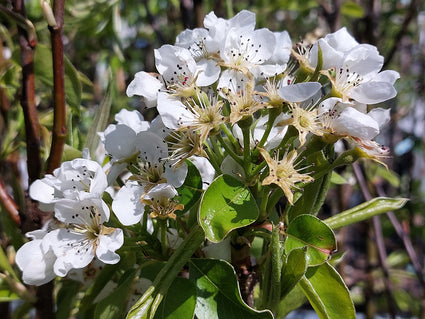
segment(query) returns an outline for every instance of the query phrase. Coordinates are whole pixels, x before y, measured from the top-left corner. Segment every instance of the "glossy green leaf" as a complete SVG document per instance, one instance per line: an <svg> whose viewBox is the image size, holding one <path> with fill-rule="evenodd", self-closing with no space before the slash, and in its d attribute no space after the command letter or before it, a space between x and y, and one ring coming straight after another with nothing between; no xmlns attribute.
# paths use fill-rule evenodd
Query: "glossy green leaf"
<svg viewBox="0 0 425 319"><path fill-rule="evenodd" d="M333 231L323 222L317 218L311 215L300 215L289 224L287 231L288 238L285 242L285 250L288 255L292 249L303 247L307 247L307 258L309 266L312 266L321 264L328 260L332 252L336 250L336 240Z"/></svg>
<svg viewBox="0 0 425 319"><path fill-rule="evenodd" d="M301 288L320 318L327 318L332 319L343 318L352 319L356 318L355 309L348 290L341 277L334 268L327 263L325 263L317 267L313 267L308 270L305 277L299 282Z"/></svg>
<svg viewBox="0 0 425 319"><path fill-rule="evenodd" d="M363 203L355 207L328 218L324 221L327 225L333 229L337 229L360 221L367 219L379 214L385 213L389 211L396 210L404 206L408 199L404 198L394 198L378 197Z"/></svg>
<svg viewBox="0 0 425 319"><path fill-rule="evenodd" d="M189 279L194 282L197 288L197 302L195 312L198 319L224 319L228 318L237 319L272 319L273 317L270 311L266 310L260 311L254 310L244 303L240 295L239 287L234 269L230 264L223 260L207 259L192 259L189 268Z"/></svg>
<svg viewBox="0 0 425 319"><path fill-rule="evenodd" d="M203 195L201 201L198 219L201 226L204 230L207 238L213 242L220 242L231 231L238 228L244 227L252 223L258 218L259 212L256 202L249 189L240 181L234 177L229 175L221 175L215 179Z"/></svg>
<svg viewBox="0 0 425 319"><path fill-rule="evenodd" d="M300 308L303 304L307 302L307 299L304 294L300 287L300 285L296 285L290 292L290 293L285 296L281 301L278 308L277 313L275 317L278 318L284 318L292 311Z"/></svg>
<svg viewBox="0 0 425 319"><path fill-rule="evenodd" d="M182 186L177 189L179 198L179 203L184 205L184 209L181 211L176 211L176 215L181 215L188 211L199 199L203 191L202 188L202 179L200 174L198 170L194 164L190 161L186 161L187 167L188 165L188 170L186 178Z"/></svg>
<svg viewBox="0 0 425 319"><path fill-rule="evenodd" d="M308 265L306 253L307 249L305 248L299 248L297 249L293 249L289 254L283 264L282 270L281 281L281 299L285 298L285 297L296 285L305 273Z"/></svg>
<svg viewBox="0 0 425 319"><path fill-rule="evenodd" d="M194 317L196 302L196 286L192 282L185 278L177 277L173 282L169 288L166 294L160 304L155 314L154 319L176 319L185 318L190 319Z"/></svg>
<svg viewBox="0 0 425 319"><path fill-rule="evenodd" d="M131 269L126 271L121 278L117 288L110 294L105 298L100 301L97 305L95 311L95 318L104 319L108 319L121 318L125 312L126 308L126 302L131 291L131 287L135 278L137 271L136 269Z"/></svg>

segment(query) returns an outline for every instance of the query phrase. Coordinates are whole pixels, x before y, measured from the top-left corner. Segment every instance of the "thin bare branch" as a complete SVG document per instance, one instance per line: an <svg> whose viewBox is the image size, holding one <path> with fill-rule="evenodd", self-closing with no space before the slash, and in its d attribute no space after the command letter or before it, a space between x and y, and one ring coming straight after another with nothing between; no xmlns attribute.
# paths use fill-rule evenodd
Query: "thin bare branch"
<svg viewBox="0 0 425 319"><path fill-rule="evenodd" d="M46 170L47 173L52 173L54 169L60 166L64 146L67 133L66 126L66 108L65 95L64 58L62 34L63 30L64 14L64 8L65 0L56 0L54 3L53 12L56 25L52 26L49 26L51 37L52 53L53 69L53 79L54 85L53 89L54 103L54 117L52 137L52 143L49 157L47 161Z"/></svg>
<svg viewBox="0 0 425 319"><path fill-rule="evenodd" d="M378 250L379 259L384 276L385 291L387 296L387 302L389 314L391 315L391 318L396 318L395 300L392 294L391 284L390 279L389 268L387 262L387 257L383 235L379 216L375 216L372 218L376 246ZM353 163L353 167L355 176L359 184L362 193L365 200L371 200L372 196L367 184L360 166L358 163Z"/></svg>
<svg viewBox="0 0 425 319"><path fill-rule="evenodd" d="M28 32L29 28L25 28L18 22L19 42L21 51L22 79L21 104L23 109L25 124L27 155L28 172L30 184L40 177L42 163L41 165L40 146L40 130L35 100L34 56L34 52L36 41L32 32ZM26 16L24 2L23 0L13 0L14 14L17 21L27 21Z"/></svg>
<svg viewBox="0 0 425 319"><path fill-rule="evenodd" d="M389 51L385 58L385 62L383 66L384 69L389 63L390 63L398 49L402 39L405 34L407 33L410 22L417 16L417 13L419 5L418 0L411 0L410 5L408 9L402 24L401 25L399 32L395 35L393 45Z"/></svg>
<svg viewBox="0 0 425 319"><path fill-rule="evenodd" d="M17 225L21 224L20 216L19 215L18 206L11 197L6 190L4 185L0 179L0 202L12 219Z"/></svg>

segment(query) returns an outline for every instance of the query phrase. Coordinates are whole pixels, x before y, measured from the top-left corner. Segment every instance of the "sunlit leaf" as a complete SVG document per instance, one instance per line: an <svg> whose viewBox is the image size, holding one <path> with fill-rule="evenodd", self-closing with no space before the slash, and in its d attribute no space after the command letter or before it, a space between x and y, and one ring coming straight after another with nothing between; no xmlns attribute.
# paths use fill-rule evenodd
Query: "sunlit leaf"
<svg viewBox="0 0 425 319"><path fill-rule="evenodd" d="M378 197L363 203L355 207L328 218L324 221L327 225L333 229L336 229L355 223L389 211L396 210L404 206L408 199L404 198L394 198Z"/></svg>
<svg viewBox="0 0 425 319"><path fill-rule="evenodd" d="M239 287L234 269L230 264L222 260L208 259L192 259L190 263L189 272L189 279L195 283L197 288L198 294L196 308L195 312L198 319L221 319L225 318L240 319L273 319L272 313L267 310L260 311L252 309L244 303L240 295Z"/></svg>
<svg viewBox="0 0 425 319"><path fill-rule="evenodd" d="M240 181L234 177L229 175L222 175L215 179L203 195L200 206L199 215L199 220L200 224L204 230L207 238L213 242L220 242L231 231L251 224L258 218L259 212L256 202L249 189Z"/></svg>
<svg viewBox="0 0 425 319"><path fill-rule="evenodd" d="M196 297L196 286L190 281L188 279L177 277L173 282L169 288L166 294L160 304L155 314L154 319L176 319L185 318L189 319L193 318L195 313Z"/></svg>
<svg viewBox="0 0 425 319"><path fill-rule="evenodd" d="M285 243L285 250L287 253L296 248L307 247L307 258L309 266L318 265L324 263L336 249L336 240L333 231L323 222L317 218L311 215L301 215L296 218L288 225L287 232L288 237Z"/></svg>
<svg viewBox="0 0 425 319"><path fill-rule="evenodd" d="M355 309L348 290L341 277L334 268L327 263L325 263L319 266L310 268L299 284L301 288L320 318L338 319L341 318L356 318Z"/></svg>
<svg viewBox="0 0 425 319"><path fill-rule="evenodd" d="M296 285L305 273L308 265L306 255L306 248L299 248L297 249L293 249L289 254L283 264L282 270L281 281L281 298L283 299Z"/></svg>

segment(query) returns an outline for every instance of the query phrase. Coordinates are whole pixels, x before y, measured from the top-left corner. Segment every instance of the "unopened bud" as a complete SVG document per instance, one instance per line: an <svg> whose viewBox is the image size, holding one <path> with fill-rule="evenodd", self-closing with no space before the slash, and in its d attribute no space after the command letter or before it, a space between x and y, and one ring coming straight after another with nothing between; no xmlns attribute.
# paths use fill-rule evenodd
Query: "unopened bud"
<svg viewBox="0 0 425 319"><path fill-rule="evenodd" d="M58 26L55 18L51 7L49 2L44 0L42 0L40 1L42 12L49 26L54 27Z"/></svg>

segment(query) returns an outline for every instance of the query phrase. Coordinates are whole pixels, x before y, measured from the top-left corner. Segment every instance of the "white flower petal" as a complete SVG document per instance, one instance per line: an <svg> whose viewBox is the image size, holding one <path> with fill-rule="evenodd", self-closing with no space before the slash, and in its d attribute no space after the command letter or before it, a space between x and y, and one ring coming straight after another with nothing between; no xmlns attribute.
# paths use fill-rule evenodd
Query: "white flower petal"
<svg viewBox="0 0 425 319"><path fill-rule="evenodd" d="M148 121L144 121L142 114L136 110L131 111L124 109L123 108L120 112L115 115L115 119L117 122L117 124L122 124L126 125L132 129L137 133L141 131L145 131L149 129L150 125Z"/></svg>
<svg viewBox="0 0 425 319"><path fill-rule="evenodd" d="M378 124L378 125L380 129L386 125L390 120L390 109L376 108L375 108L368 112L368 116L372 117Z"/></svg>
<svg viewBox="0 0 425 319"><path fill-rule="evenodd" d="M55 217L59 220L65 223L69 223L85 225L90 225L91 223L93 213L97 214L97 221L102 224L109 220L109 216L110 214L108 206L104 203L102 199L98 198L87 198L82 200L71 200L65 199L58 202L55 206Z"/></svg>
<svg viewBox="0 0 425 319"><path fill-rule="evenodd" d="M144 97L144 100L147 107L152 107L156 106L156 102L158 91L162 89L164 86L162 82L153 76L148 73L142 71L135 74L135 78L130 83L126 91L127 96L132 97L130 96L136 95Z"/></svg>
<svg viewBox="0 0 425 319"><path fill-rule="evenodd" d="M121 223L126 226L131 225L138 223L141 219L143 215L144 211L144 206L141 202L141 198L144 192L144 188L135 182L127 182L118 192L112 203L112 209L115 214Z"/></svg>
<svg viewBox="0 0 425 319"><path fill-rule="evenodd" d="M400 74L398 72L391 70L386 70L379 73L378 73L374 79L374 81L379 82L387 82L391 84L394 84L396 80L400 78Z"/></svg>
<svg viewBox="0 0 425 319"><path fill-rule="evenodd" d="M82 268L88 265L94 259L94 249L93 242L83 241L86 240L85 234L68 231L67 229L61 228L48 233L43 240L43 246L50 246L57 258L54 264L54 270L57 275L63 277L68 273L68 271L74 268Z"/></svg>
<svg viewBox="0 0 425 319"><path fill-rule="evenodd" d="M126 125L119 124L117 125L109 125L105 132L105 148L107 153L113 157L113 159L125 159L135 154L135 147L134 142L136 138L136 133L133 129ZM124 139L127 142L123 143Z"/></svg>
<svg viewBox="0 0 425 319"><path fill-rule="evenodd" d="M187 165L188 164L184 163L177 168L170 163L168 162L166 163L165 164L165 170L164 175L168 183L172 185L177 188L181 186L184 182L187 174Z"/></svg>
<svg viewBox="0 0 425 319"><path fill-rule="evenodd" d="M361 103L370 104L376 104L390 99L396 96L397 92L393 86L393 85L387 82L376 82L373 81L369 82L362 83L358 86L354 88L350 91L350 97Z"/></svg>
<svg viewBox="0 0 425 319"><path fill-rule="evenodd" d="M300 102L305 101L309 99L319 92L322 87L320 83L316 82L308 82L304 83L299 83L282 87L278 89L278 93L280 97L289 102Z"/></svg>
<svg viewBox="0 0 425 319"><path fill-rule="evenodd" d="M201 176L203 184L203 188L204 190L208 188L208 187L212 182L215 176L215 170L214 168L207 158L203 157L195 156L193 156L188 159L196 166Z"/></svg>
<svg viewBox="0 0 425 319"><path fill-rule="evenodd" d="M99 260L107 264L114 264L118 263L120 259L119 255L114 252L123 245L124 240L123 231L118 228L110 234L104 235L99 236L98 241L98 245L96 251L96 255Z"/></svg>
<svg viewBox="0 0 425 319"><path fill-rule="evenodd" d="M157 199L164 198L171 199L175 197L178 193L174 186L171 185L167 183L163 183L157 185L148 192L145 196L146 199Z"/></svg>
<svg viewBox="0 0 425 319"><path fill-rule="evenodd" d="M333 128L337 134L342 135L348 135L353 137L357 137L363 139L372 140L379 132L379 126L377 122L371 117L366 114L362 113L351 107L345 107L338 118L333 122Z"/></svg>
<svg viewBox="0 0 425 319"><path fill-rule="evenodd" d="M42 240L38 239L25 243L17 252L15 258L16 263L23 273L22 278L25 283L31 285L42 285L54 279L56 275L53 270L53 265L56 259L56 257L51 250L43 251L41 246Z"/></svg>
<svg viewBox="0 0 425 319"><path fill-rule="evenodd" d="M194 118L194 114L186 108L183 103L169 95L170 94L160 93L158 96L158 104L157 109L165 126L171 129L177 129L181 127L181 125L187 125L193 122Z"/></svg>
<svg viewBox="0 0 425 319"><path fill-rule="evenodd" d="M196 85L201 86L207 86L212 84L216 82L219 77L221 70L220 66L215 61L207 59L201 59L197 64L197 75Z"/></svg>
<svg viewBox="0 0 425 319"><path fill-rule="evenodd" d="M29 194L32 199L39 201L39 202L48 204L49 203L53 203L55 200L55 189L49 185L44 182L45 181L47 176L45 178L41 180L37 180L32 183L29 190Z"/></svg>

